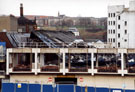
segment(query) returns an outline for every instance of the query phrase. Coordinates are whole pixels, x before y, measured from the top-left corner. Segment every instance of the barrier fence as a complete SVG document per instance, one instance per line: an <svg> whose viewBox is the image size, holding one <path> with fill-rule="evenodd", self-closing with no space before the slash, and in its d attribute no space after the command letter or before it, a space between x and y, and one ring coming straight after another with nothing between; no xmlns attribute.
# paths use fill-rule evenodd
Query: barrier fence
<svg viewBox="0 0 135 92"><path fill-rule="evenodd" d="M0 92L135 92L135 90L119 89L110 88L94 87L90 87L84 86L86 87L80 86L79 86L72 84L59 84L49 85L41 84L43 85L39 84L35 84L21 83L2 83L2 91Z"/></svg>

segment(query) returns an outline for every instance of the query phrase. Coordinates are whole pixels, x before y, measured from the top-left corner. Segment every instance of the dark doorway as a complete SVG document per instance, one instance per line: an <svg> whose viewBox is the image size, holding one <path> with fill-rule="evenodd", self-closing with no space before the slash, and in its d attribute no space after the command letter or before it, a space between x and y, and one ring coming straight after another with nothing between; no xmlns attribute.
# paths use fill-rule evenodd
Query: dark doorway
<svg viewBox="0 0 135 92"><path fill-rule="evenodd" d="M55 78L55 83L58 84L77 84L77 78Z"/></svg>

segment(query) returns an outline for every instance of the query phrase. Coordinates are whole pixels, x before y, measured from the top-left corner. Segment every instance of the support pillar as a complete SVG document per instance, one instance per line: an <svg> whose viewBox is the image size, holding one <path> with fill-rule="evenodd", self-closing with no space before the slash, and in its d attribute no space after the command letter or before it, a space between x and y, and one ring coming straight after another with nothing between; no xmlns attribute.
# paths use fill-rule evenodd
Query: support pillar
<svg viewBox="0 0 135 92"><path fill-rule="evenodd" d="M65 52L63 52L63 75L65 75Z"/></svg>
<svg viewBox="0 0 135 92"><path fill-rule="evenodd" d="M92 75L94 75L94 53L92 51L91 56L91 65Z"/></svg>
<svg viewBox="0 0 135 92"><path fill-rule="evenodd" d="M38 55L36 51L35 53L35 75L37 75L37 67L38 69L37 62L38 60L37 55Z"/></svg>
<svg viewBox="0 0 135 92"><path fill-rule="evenodd" d="M96 56L96 68L98 68L98 53Z"/></svg>
<svg viewBox="0 0 135 92"><path fill-rule="evenodd" d="M121 70L122 72L121 73L123 77L124 75L124 53L121 53Z"/></svg>
<svg viewBox="0 0 135 92"><path fill-rule="evenodd" d="M10 49L7 49L6 56L6 74L9 75L9 55L10 57L8 50Z"/></svg>

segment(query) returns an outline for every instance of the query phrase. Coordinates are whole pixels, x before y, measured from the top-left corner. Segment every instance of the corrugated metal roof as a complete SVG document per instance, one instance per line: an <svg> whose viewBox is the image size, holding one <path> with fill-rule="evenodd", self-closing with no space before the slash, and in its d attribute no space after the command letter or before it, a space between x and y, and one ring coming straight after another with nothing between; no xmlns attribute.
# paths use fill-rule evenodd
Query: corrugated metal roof
<svg viewBox="0 0 135 92"><path fill-rule="evenodd" d="M7 36L11 43L14 47L19 47L19 43L23 42L27 42L27 38L30 38L30 33L7 33Z"/></svg>
<svg viewBox="0 0 135 92"><path fill-rule="evenodd" d="M62 43L67 43L68 44L74 41L76 38L72 32L62 31L52 31L44 30L40 30L38 31L33 31L32 33L35 35L43 42L48 46L50 46L54 48L55 47L59 47L57 46L61 44L62 46Z"/></svg>
<svg viewBox="0 0 135 92"><path fill-rule="evenodd" d="M10 44L11 46L9 47L19 47L21 45L25 45L23 44L27 45L28 42L28 44L31 43L29 44L33 43L31 44L36 45L39 43L43 43L45 47L58 48L63 46L68 46L68 45L76 40L76 38L72 32L64 31L56 31L42 30L39 30L31 32L31 34L29 33L5 33L5 35L1 37L5 38L4 39L3 42L4 40L7 44L8 45ZM64 45L63 44L64 42Z"/></svg>

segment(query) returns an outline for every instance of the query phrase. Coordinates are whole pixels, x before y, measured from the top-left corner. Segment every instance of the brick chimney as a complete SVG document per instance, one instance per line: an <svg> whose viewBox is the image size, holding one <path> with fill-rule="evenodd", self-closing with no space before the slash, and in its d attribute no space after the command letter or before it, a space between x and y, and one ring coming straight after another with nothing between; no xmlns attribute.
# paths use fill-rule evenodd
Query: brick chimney
<svg viewBox="0 0 135 92"><path fill-rule="evenodd" d="M20 15L22 18L23 14L23 4L21 2L20 7Z"/></svg>

